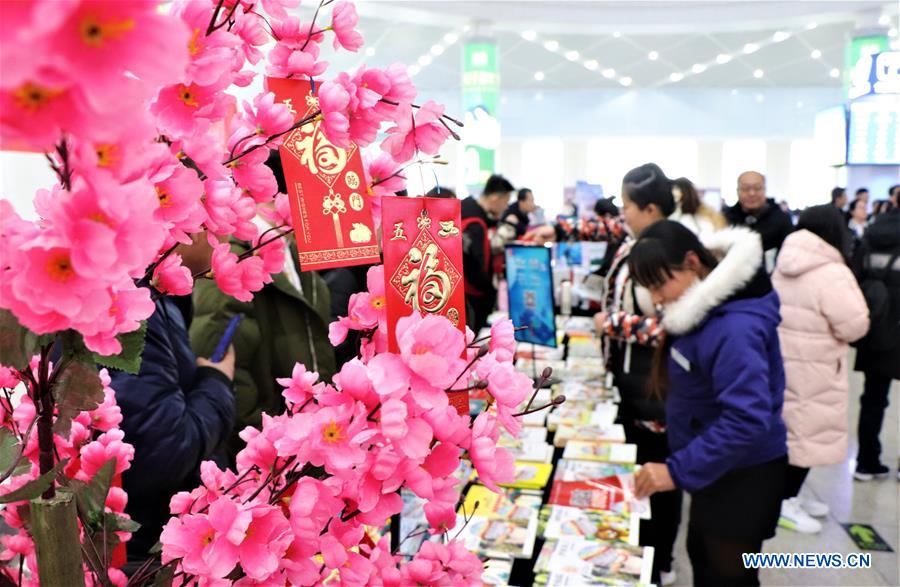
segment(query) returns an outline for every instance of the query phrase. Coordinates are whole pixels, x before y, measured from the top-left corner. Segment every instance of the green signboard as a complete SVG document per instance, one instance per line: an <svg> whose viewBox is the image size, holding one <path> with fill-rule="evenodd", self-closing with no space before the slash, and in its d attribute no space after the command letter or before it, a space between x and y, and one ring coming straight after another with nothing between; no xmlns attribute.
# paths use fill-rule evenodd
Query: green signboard
<svg viewBox="0 0 900 587"><path fill-rule="evenodd" d="M462 85L465 128L463 138L465 152L464 160L465 183L469 194L479 194L487 179L495 171L495 154L500 138L500 129L497 117L497 107L499 99L500 83L497 45L493 42L480 40L466 43L463 49Z"/></svg>
<svg viewBox="0 0 900 587"><path fill-rule="evenodd" d="M844 95L848 98L854 98L850 90L853 85L859 86L868 81L871 68L871 61L873 55L889 50L889 38L885 35L867 35L853 38L846 46L844 70Z"/></svg>

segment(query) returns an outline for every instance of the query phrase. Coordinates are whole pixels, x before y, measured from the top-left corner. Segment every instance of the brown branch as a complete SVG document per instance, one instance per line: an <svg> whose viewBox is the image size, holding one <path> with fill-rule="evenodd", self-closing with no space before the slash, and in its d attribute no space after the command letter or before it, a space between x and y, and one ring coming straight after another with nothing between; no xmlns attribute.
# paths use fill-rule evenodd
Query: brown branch
<svg viewBox="0 0 900 587"><path fill-rule="evenodd" d="M264 143L254 145L237 155L230 158L222 163L222 165L227 166L257 149L268 145L271 141L289 133L290 132L308 124L316 119L321 114L321 110L318 110L307 117L296 122L289 128L284 131L268 137Z"/></svg>
<svg viewBox="0 0 900 587"><path fill-rule="evenodd" d="M213 14L206 31L205 35L209 37L215 29L215 24L218 19L218 16L223 4L224 0L219 0L214 10Z"/></svg>
<svg viewBox="0 0 900 587"><path fill-rule="evenodd" d="M531 409L525 410L525 411L513 414L513 417L518 417L526 415L533 413L556 406L560 405L566 401L566 398L563 394L554 398L550 403Z"/></svg>

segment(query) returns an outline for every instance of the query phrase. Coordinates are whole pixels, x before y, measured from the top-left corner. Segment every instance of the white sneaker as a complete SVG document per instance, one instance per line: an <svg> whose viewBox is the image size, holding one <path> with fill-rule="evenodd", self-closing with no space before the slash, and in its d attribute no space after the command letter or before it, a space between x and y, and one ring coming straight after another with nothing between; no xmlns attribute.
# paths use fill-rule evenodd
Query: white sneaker
<svg viewBox="0 0 900 587"><path fill-rule="evenodd" d="M677 580L676 572L673 570L668 572L662 571L660 573L660 582L663 587L667 587L675 584Z"/></svg>
<svg viewBox="0 0 900 587"><path fill-rule="evenodd" d="M825 517L830 513L830 509L827 504L810 498L800 498L800 506L808 515L815 517Z"/></svg>
<svg viewBox="0 0 900 587"><path fill-rule="evenodd" d="M802 533L813 534L820 532L822 528L821 523L813 518L801 508L798 498L790 498L782 502L781 511L781 515L777 525L785 528Z"/></svg>

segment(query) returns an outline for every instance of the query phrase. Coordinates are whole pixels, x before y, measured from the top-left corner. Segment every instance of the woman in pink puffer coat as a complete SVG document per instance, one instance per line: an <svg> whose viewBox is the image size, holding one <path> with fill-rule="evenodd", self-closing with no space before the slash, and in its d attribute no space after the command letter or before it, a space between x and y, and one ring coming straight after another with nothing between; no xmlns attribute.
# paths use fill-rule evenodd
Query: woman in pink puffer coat
<svg viewBox="0 0 900 587"><path fill-rule="evenodd" d="M849 251L849 236L842 214L831 205L808 208L800 217L796 231L786 239L779 254L772 280L781 300L782 324L778 327L785 367L786 385L783 418L788 430L789 473L780 526L811 534L821 529L821 524L810 516L824 516L829 512L826 505L811 499L799 500L798 495L810 467L842 463L847 457L848 430L848 344L864 336L869 328L868 307L854 276L846 262L845 251Z"/></svg>

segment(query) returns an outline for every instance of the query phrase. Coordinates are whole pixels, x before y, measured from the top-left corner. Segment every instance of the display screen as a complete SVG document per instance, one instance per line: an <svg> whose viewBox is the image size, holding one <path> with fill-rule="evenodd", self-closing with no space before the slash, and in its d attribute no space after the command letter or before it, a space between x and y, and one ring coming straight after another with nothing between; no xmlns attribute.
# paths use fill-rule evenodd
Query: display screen
<svg viewBox="0 0 900 587"><path fill-rule="evenodd" d="M828 165L836 166L845 164L847 159L847 128L846 111L842 105L817 112L814 123L814 137L819 160Z"/></svg>
<svg viewBox="0 0 900 587"><path fill-rule="evenodd" d="M880 96L862 100L851 102L850 107L848 142L848 164L900 164L900 96Z"/></svg>

